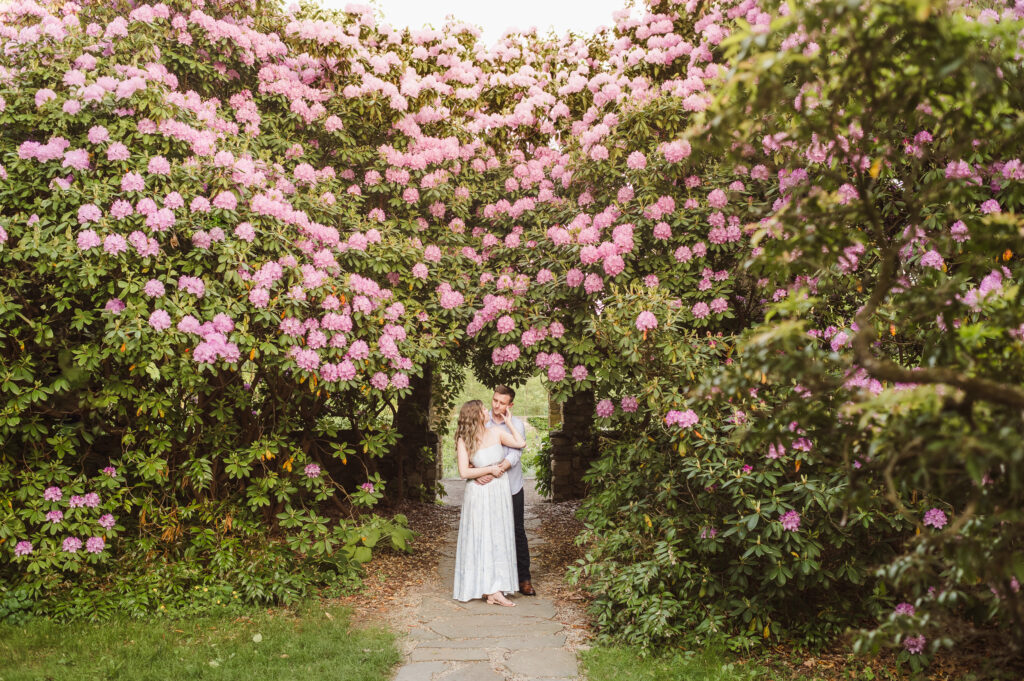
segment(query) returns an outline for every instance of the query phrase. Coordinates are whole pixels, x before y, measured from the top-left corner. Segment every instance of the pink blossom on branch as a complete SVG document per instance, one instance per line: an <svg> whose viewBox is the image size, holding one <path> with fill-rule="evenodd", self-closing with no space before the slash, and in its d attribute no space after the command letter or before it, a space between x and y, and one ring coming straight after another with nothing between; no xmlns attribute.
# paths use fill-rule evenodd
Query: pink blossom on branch
<svg viewBox="0 0 1024 681"><path fill-rule="evenodd" d="M641 331L645 331L649 329L653 329L658 327L658 321L656 317L652 312L645 310L636 317L635 324L636 328Z"/></svg>
<svg viewBox="0 0 1024 681"><path fill-rule="evenodd" d="M784 530L789 531L795 531L799 529L801 522L801 517L799 513L793 509L784 513L780 517L780 522Z"/></svg>
<svg viewBox="0 0 1024 681"><path fill-rule="evenodd" d="M688 428L698 424L699 418L696 413L692 410L681 411L677 410L672 410L667 413L664 420L666 425L671 426L676 425L682 428Z"/></svg>
<svg viewBox="0 0 1024 681"><path fill-rule="evenodd" d="M948 522L946 514L940 509L936 508L932 508L925 513L923 519L923 524L938 529L942 529Z"/></svg>

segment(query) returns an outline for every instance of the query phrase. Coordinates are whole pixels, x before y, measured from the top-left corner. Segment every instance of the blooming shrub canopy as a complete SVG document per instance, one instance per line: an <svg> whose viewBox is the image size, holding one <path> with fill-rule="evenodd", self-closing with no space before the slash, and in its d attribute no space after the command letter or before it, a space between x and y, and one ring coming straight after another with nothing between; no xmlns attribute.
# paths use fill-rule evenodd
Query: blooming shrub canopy
<svg viewBox="0 0 1024 681"><path fill-rule="evenodd" d="M999 12L927 2L815 3L808 8L743 0L652 2L614 14L614 26L589 37L511 34L487 48L466 24L411 31L377 23L370 8L279 10L274 4L169 2L118 11L102 5L12 3L0 10L0 39L10 64L0 68L0 261L7 276L0 285L0 435L5 443L0 489L11 502L0 522L12 582L37 601L50 589L102 578L114 554L143 561L150 549L218 557L220 584L238 585L245 555L263 555L268 576L294 551L322 572L365 562L382 535L404 549L402 523L328 523L320 507L341 492L357 505L375 504L385 482L345 467L391 451L398 433L390 411L432 367L471 362L480 378L510 383L539 372L555 398L592 390L603 444L584 514L592 550L577 576L588 578L600 626L621 638L645 644L725 633L752 641L787 635L818 643L869 613L883 618L869 645L893 640L915 661L938 644L949 602L983 604L990 618L1020 617L1017 517L997 500L1020 499L1021 315L1019 302L1020 104L1013 83L1020 8ZM251 585L246 599L280 598L302 591L309 575ZM862 598L882 576L913 606L889 617L886 595ZM969 454L952 456L972 430Z"/></svg>

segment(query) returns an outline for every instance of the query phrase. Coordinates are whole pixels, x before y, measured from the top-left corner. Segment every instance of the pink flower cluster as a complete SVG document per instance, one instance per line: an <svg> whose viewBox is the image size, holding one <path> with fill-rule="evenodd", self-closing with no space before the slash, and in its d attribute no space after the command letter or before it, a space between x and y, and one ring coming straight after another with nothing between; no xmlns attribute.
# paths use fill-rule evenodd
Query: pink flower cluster
<svg viewBox="0 0 1024 681"><path fill-rule="evenodd" d="M692 410L681 411L677 410L672 410L667 413L664 420L666 425L671 426L675 425L681 428L688 428L694 426L699 422L699 418L696 413Z"/></svg>
<svg viewBox="0 0 1024 681"><path fill-rule="evenodd" d="M611 399L602 399L596 406L596 413L599 418L607 418L613 415L615 410L615 406Z"/></svg>
<svg viewBox="0 0 1024 681"><path fill-rule="evenodd" d="M643 310L637 317L635 321L635 325L638 330L643 331L656 328L658 327L658 321L655 315L651 311Z"/></svg>
<svg viewBox="0 0 1024 681"><path fill-rule="evenodd" d="M923 524L938 529L942 529L948 522L946 514L940 509L936 508L932 508L925 513L923 519Z"/></svg>
<svg viewBox="0 0 1024 681"><path fill-rule="evenodd" d="M780 521L784 530L789 531L795 531L799 529L801 522L801 516L796 510L790 510L780 515Z"/></svg>

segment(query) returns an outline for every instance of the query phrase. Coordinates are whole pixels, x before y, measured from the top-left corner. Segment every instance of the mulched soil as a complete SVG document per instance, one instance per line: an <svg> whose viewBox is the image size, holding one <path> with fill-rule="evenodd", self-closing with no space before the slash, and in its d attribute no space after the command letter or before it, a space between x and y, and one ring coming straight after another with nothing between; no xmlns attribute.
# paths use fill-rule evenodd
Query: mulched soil
<svg viewBox="0 0 1024 681"><path fill-rule="evenodd" d="M409 519L409 526L416 534L411 547L412 553L403 553L387 549L375 551L373 560L368 564L362 590L337 600L353 610L355 620L385 621L397 606L405 605L406 601L425 582L434 578L435 571L450 528L458 522L460 508L419 502L404 501L384 509L378 509L380 515L389 516L403 514Z"/></svg>
<svg viewBox="0 0 1024 681"><path fill-rule="evenodd" d="M567 625L566 644L571 651L587 647L593 636L590 619L586 611L590 598L583 589L566 583L565 576L567 568L583 558L584 548L576 545L575 540L584 526L575 516L581 501L545 502L536 510L541 522L536 531L546 542L530 550L544 567L543 580L535 584L554 600L557 619Z"/></svg>

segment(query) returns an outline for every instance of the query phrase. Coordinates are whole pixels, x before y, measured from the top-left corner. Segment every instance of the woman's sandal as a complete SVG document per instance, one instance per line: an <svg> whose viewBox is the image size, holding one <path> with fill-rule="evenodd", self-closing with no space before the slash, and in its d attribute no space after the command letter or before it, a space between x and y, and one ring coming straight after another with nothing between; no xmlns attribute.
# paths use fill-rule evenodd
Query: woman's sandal
<svg viewBox="0 0 1024 681"><path fill-rule="evenodd" d="M514 607L517 605L515 603L505 598L503 602L492 596L488 596L486 600L487 604L504 606L505 607Z"/></svg>

